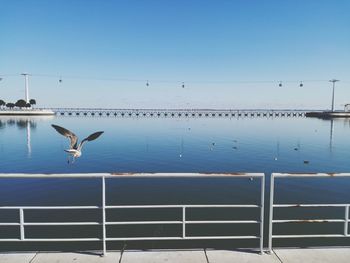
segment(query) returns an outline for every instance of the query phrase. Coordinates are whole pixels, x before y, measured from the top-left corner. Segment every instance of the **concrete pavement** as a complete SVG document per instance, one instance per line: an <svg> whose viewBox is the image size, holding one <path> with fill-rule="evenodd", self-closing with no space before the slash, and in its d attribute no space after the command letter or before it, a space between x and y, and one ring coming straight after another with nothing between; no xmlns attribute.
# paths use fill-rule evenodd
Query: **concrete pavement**
<svg viewBox="0 0 350 263"><path fill-rule="evenodd" d="M350 248L318 248L316 249L275 249L272 254L265 254L261 255L250 251L242 251L236 250L232 251L226 250L162 250L138 251L110 252L104 257L94 253L85 252L69 253L49 253L45 252L31 253L4 253L0 254L0 263L44 263L48 262L53 263L128 263L196 263L229 263L233 262L248 263L260 262L263 263L297 263L301 262L316 263L346 263L350 262Z"/></svg>

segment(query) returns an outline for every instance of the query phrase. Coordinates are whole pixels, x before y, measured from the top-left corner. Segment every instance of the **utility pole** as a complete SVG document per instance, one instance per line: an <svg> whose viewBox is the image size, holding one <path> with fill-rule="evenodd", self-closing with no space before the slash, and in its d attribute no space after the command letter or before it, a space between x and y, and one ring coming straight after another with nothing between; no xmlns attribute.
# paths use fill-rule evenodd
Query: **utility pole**
<svg viewBox="0 0 350 263"><path fill-rule="evenodd" d="M334 112L334 98L335 86L335 82L337 82L340 80L334 79L328 81L333 83L332 90L332 102L331 111Z"/></svg>
<svg viewBox="0 0 350 263"><path fill-rule="evenodd" d="M29 103L29 91L28 82L28 78L29 74L27 73L22 73L21 76L22 74L25 78L25 97L26 103Z"/></svg>

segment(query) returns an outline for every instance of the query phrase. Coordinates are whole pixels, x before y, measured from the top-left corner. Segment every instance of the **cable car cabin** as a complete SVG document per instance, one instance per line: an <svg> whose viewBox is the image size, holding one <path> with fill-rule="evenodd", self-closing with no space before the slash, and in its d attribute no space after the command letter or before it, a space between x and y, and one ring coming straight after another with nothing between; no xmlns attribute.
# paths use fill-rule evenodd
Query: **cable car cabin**
<svg viewBox="0 0 350 263"><path fill-rule="evenodd" d="M345 104L344 107L344 111L346 112L350 112L350 104Z"/></svg>

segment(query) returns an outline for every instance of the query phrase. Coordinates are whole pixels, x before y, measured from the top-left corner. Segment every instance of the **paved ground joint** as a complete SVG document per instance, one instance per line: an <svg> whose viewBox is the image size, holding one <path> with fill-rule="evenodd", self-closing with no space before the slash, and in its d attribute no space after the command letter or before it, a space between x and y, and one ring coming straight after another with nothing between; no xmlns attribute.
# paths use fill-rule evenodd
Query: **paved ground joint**
<svg viewBox="0 0 350 263"><path fill-rule="evenodd" d="M275 255L280 262L283 263L283 261L282 260L274 250L272 250L273 254L275 254ZM271 254L272 254L272 253L271 252Z"/></svg>
<svg viewBox="0 0 350 263"><path fill-rule="evenodd" d="M210 263L209 260L207 253L207 252L206 248L202 249L204 250L204 252L206 259L207 263Z"/></svg>
<svg viewBox="0 0 350 263"><path fill-rule="evenodd" d="M38 254L39 252L38 250L33 257L29 262L30 263L32 263Z"/></svg>

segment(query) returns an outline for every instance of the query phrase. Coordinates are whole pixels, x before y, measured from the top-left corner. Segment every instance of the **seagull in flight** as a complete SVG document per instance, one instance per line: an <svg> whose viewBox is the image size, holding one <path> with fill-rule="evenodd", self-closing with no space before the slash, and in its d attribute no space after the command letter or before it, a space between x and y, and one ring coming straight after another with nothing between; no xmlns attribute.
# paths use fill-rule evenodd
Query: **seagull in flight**
<svg viewBox="0 0 350 263"><path fill-rule="evenodd" d="M96 132L92 134L85 138L78 144L78 137L72 132L60 126L52 124L52 126L57 132L66 137L70 140L70 148L65 150L63 150L73 156L73 161L71 162L74 162L74 160L82 155L82 152L81 152L83 144L88 141L92 141L96 139L103 133L105 133L102 131Z"/></svg>

